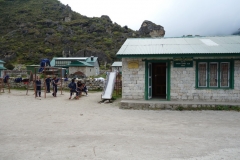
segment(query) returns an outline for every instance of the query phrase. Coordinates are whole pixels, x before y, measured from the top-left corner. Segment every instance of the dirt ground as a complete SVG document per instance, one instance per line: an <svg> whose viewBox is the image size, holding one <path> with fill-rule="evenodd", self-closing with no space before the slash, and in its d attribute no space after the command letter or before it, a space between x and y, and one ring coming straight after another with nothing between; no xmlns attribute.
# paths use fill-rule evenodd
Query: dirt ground
<svg viewBox="0 0 240 160"><path fill-rule="evenodd" d="M98 160L158 160L162 159L181 160L217 160L221 159L228 160L240 159L240 112L228 111L170 111L166 110L158 111L134 110L125 110L119 109L119 101L113 103L103 104L99 104L101 92L89 93L88 97L84 96L79 100L69 100L69 93L65 92L57 97L47 94L47 98L34 98L32 90L26 97L26 91L20 91L12 90L11 93L6 92L0 94L0 160L33 160L37 159L52 160L79 160L83 159Z"/></svg>

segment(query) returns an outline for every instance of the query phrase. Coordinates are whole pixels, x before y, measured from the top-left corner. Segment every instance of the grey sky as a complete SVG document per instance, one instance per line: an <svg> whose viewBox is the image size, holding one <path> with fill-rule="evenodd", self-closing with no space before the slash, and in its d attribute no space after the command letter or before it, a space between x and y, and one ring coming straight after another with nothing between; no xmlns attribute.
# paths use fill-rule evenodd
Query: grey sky
<svg viewBox="0 0 240 160"><path fill-rule="evenodd" d="M77 12L88 17L101 17L101 15L108 15L112 21L117 23L122 26L126 25L130 28L134 30L138 30L144 20L149 20L159 25L163 26L166 32L165 37L178 37L184 35L200 35L204 36L223 35L227 35L231 34L236 31L240 28L240 0L120 0L59 0L64 4L68 4L72 9L72 10Z"/></svg>

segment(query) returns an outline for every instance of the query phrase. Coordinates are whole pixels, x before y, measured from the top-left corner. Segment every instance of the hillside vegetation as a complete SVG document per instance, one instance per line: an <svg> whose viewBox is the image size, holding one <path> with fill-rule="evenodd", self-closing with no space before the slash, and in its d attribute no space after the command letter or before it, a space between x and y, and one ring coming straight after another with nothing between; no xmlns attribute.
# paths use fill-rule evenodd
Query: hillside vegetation
<svg viewBox="0 0 240 160"><path fill-rule="evenodd" d="M121 46L128 37L140 37L137 32L130 29L126 26L122 27L116 23L112 23L111 19L107 16L89 18L71 10L71 8L62 4L57 0L0 0L0 58L8 63L19 64L39 64L41 58L47 58L52 59L53 57L60 56L98 56L101 63L110 63L117 59L115 55Z"/></svg>

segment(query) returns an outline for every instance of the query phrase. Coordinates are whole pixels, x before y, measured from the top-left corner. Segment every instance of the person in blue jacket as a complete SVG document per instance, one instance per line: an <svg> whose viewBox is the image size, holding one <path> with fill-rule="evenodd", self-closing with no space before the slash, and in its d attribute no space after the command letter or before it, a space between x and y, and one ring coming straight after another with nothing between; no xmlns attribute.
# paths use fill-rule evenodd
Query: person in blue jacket
<svg viewBox="0 0 240 160"><path fill-rule="evenodd" d="M35 82L36 86L36 94L35 92L37 98L38 96L41 97L41 81L37 75L37 78Z"/></svg>
<svg viewBox="0 0 240 160"><path fill-rule="evenodd" d="M73 94L74 94L75 91L76 95L75 99L79 99L78 93L77 86L75 82L75 79L72 79L72 81L68 86L70 90L70 95L69 99L71 99Z"/></svg>
<svg viewBox="0 0 240 160"><path fill-rule="evenodd" d="M9 75L7 73L4 77L4 83L8 83Z"/></svg>
<svg viewBox="0 0 240 160"><path fill-rule="evenodd" d="M48 76L45 81L46 83L47 89L47 93L51 93L50 90L50 86L51 80L50 76Z"/></svg>
<svg viewBox="0 0 240 160"><path fill-rule="evenodd" d="M51 94L55 97L57 97L57 90L58 80L55 76L52 81L53 89L53 93Z"/></svg>

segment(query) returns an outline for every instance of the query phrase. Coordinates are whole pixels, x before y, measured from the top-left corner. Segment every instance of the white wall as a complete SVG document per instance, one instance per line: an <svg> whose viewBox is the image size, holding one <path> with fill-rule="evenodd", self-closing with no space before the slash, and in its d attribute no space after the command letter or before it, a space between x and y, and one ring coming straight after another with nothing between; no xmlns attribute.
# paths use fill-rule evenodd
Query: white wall
<svg viewBox="0 0 240 160"><path fill-rule="evenodd" d="M99 68L96 67L69 67L69 74L74 74L74 73L79 71L84 73L87 77L92 76L96 76L98 72L99 75ZM95 69L97 68L97 70Z"/></svg>

